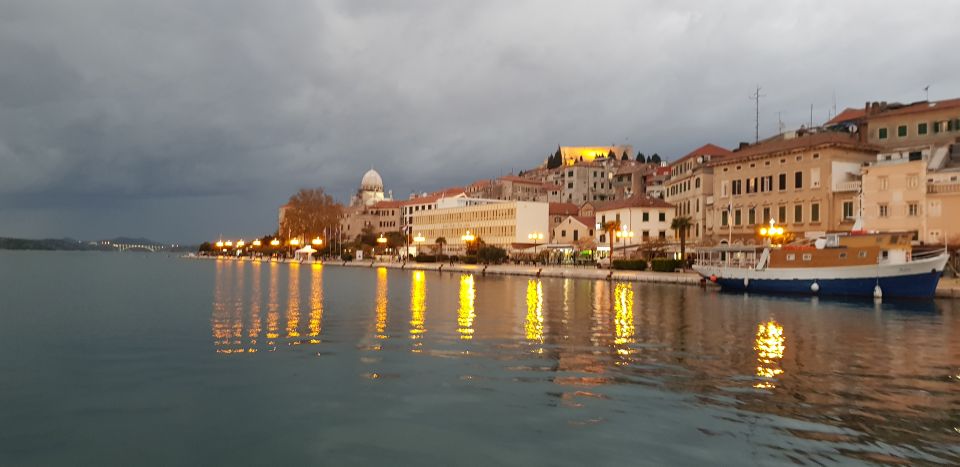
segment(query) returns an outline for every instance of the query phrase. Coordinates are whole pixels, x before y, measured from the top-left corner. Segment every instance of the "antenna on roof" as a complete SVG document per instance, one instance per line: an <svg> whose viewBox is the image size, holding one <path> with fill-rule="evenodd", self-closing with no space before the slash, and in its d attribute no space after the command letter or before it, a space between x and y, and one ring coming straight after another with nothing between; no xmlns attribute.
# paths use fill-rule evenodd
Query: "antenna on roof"
<svg viewBox="0 0 960 467"><path fill-rule="evenodd" d="M748 99L755 101L755 143L759 141L759 108L760 98L765 97L765 94L760 94L761 87L757 84L755 92Z"/></svg>
<svg viewBox="0 0 960 467"><path fill-rule="evenodd" d="M783 123L782 116L782 112L778 112L778 123L779 133L783 133L785 128L784 121Z"/></svg>
<svg viewBox="0 0 960 467"><path fill-rule="evenodd" d="M929 89L930 85L926 85L924 88L925 96L925 100L929 102Z"/></svg>
<svg viewBox="0 0 960 467"><path fill-rule="evenodd" d="M811 102L810 107L810 113L809 124L808 128L813 128L813 105Z"/></svg>

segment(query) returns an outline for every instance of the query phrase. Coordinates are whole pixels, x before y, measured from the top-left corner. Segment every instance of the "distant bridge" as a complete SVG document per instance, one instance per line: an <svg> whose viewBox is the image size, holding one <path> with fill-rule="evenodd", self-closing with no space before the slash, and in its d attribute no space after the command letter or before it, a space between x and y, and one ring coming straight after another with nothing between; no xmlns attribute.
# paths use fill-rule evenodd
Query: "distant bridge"
<svg viewBox="0 0 960 467"><path fill-rule="evenodd" d="M165 249L165 245L141 244L110 243L111 246L121 252L126 251L142 251L157 252Z"/></svg>

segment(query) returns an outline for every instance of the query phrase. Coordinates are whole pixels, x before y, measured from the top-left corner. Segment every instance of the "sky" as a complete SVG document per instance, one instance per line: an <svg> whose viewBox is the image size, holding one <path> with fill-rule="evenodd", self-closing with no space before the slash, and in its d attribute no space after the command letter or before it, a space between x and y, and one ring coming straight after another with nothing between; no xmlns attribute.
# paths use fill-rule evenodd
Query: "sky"
<svg viewBox="0 0 960 467"><path fill-rule="evenodd" d="M268 234L276 228L277 208L300 187L321 187L346 203L366 170L376 168L396 198L537 166L558 146L629 144L640 151L673 160L708 142L731 148L754 137L754 88L761 85L760 137L776 134L780 118L789 129L808 123L812 104L814 123L823 123L833 111L875 100L910 102L924 99L928 84L930 100L960 97L960 61L953 57L960 40L960 2L810 1L491 1L117 0L0 0L0 237L92 239L129 236L179 243Z"/></svg>

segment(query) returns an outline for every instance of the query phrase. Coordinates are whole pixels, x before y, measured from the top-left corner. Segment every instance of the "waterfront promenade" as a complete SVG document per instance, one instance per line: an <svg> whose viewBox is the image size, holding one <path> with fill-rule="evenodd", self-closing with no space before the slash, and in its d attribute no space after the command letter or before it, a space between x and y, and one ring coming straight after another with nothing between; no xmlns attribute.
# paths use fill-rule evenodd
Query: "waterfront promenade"
<svg viewBox="0 0 960 467"><path fill-rule="evenodd" d="M601 269L590 267L517 265L512 264L494 265L472 265L456 263L428 263L381 261L335 261L327 260L322 263L327 266L366 268L381 267L393 269L402 269L447 272L459 272L475 274L530 276L538 277L570 278L596 280L607 280L694 285L701 285L700 276L693 272L671 273L647 271L636 271ZM949 298L960 299L960 278L944 278L940 281L936 293L936 298ZM213 259L218 257L197 256L196 258ZM229 260L237 260L230 257L220 257ZM707 286L716 287L708 281Z"/></svg>

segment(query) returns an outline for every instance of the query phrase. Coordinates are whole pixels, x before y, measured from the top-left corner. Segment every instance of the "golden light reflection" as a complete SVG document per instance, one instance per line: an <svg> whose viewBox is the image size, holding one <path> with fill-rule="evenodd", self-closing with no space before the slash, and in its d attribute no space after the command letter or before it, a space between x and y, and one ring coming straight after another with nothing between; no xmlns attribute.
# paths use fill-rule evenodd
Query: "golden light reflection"
<svg viewBox="0 0 960 467"><path fill-rule="evenodd" d="M632 343L635 333L633 308L634 310L634 292L632 286L627 283L617 283L614 292L615 300L614 304L615 314L615 338L614 343L620 345ZM618 353L628 352L627 349L619 349Z"/></svg>
<svg viewBox="0 0 960 467"><path fill-rule="evenodd" d="M270 278L268 295L267 316L267 328L266 337L270 345L274 344L273 340L279 337L278 328L279 330L279 313L278 290L278 281L279 267L278 263L270 262Z"/></svg>
<svg viewBox="0 0 960 467"><path fill-rule="evenodd" d="M476 293L475 289L474 276L471 274L463 274L460 279L458 319L458 330L461 339L466 340L472 339L474 333L473 324L475 317L475 306L474 308Z"/></svg>
<svg viewBox="0 0 960 467"><path fill-rule="evenodd" d="M527 311L525 323L525 334L527 339L533 341L543 342L544 317L543 314L543 293L541 280L529 279L528 283L526 297Z"/></svg>
<svg viewBox="0 0 960 467"><path fill-rule="evenodd" d="M416 340L421 339L426 331L425 326L425 302L426 294L425 275L424 271L415 271L412 273L411 290L411 301L410 306L411 310L410 333L410 338ZM417 352L421 342L416 342L414 351Z"/></svg>
<svg viewBox="0 0 960 467"><path fill-rule="evenodd" d="M300 314L299 303L300 298L299 281L299 263L290 263L291 267L288 282L288 304L286 316L287 324L286 329L287 337L294 338L300 336L299 329Z"/></svg>
<svg viewBox="0 0 960 467"><path fill-rule="evenodd" d="M386 339L389 337L386 333L387 321L388 323L387 310L388 301L387 294L388 290L387 283L387 269L381 266L377 271L376 306L376 330L375 335L377 339Z"/></svg>
<svg viewBox="0 0 960 467"><path fill-rule="evenodd" d="M777 387L773 383L773 378L782 374L783 370L780 366L780 362L783 358L785 347L785 338L783 332L783 327L775 321L772 320L765 323L758 324L754 349L757 351L757 356L758 364L756 372L758 377L766 378L769 380L755 384L753 387L771 389Z"/></svg>
<svg viewBox="0 0 960 467"><path fill-rule="evenodd" d="M315 344L320 342L318 338L321 331L323 312L323 265L319 263L314 263L311 267L311 289L310 306L309 329L310 343Z"/></svg>
<svg viewBox="0 0 960 467"><path fill-rule="evenodd" d="M252 263L253 275L251 283L250 324L248 330L249 346L250 344L249 352L256 352L255 348L262 327L261 320L261 294L260 271L261 267L259 262Z"/></svg>

